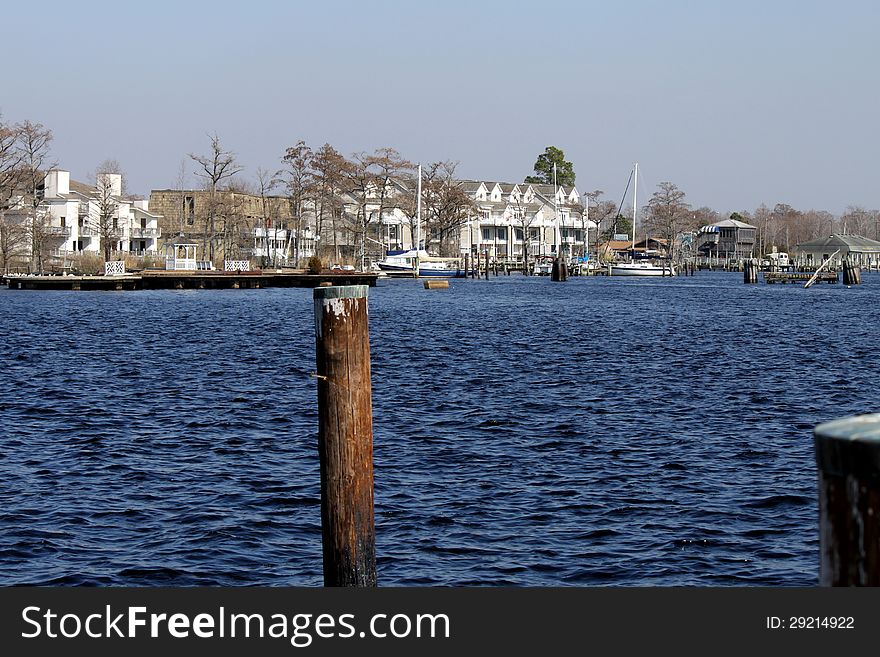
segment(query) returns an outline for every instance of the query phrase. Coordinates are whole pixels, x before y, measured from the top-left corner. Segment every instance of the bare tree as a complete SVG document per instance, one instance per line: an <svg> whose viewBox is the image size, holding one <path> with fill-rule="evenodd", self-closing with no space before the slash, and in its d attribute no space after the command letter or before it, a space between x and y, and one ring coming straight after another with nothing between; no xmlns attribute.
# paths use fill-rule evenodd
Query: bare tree
<svg viewBox="0 0 880 657"><path fill-rule="evenodd" d="M386 212L396 207L398 200L392 184L392 179L414 169L414 165L402 157L394 148L380 148L370 155L363 153L354 154L344 176L348 184L346 190L355 202L355 214L346 216L349 231L359 246L360 264L364 269L367 250L367 241L371 226L376 225L375 237L381 237L382 219Z"/></svg>
<svg viewBox="0 0 880 657"><path fill-rule="evenodd" d="M22 193L22 202L27 212L27 227L30 240L32 258L31 269L42 273L46 245L50 236L48 211L42 206L42 187L46 171L56 165L49 160L53 133L41 124L27 121L15 125L20 174L19 182Z"/></svg>
<svg viewBox="0 0 880 657"><path fill-rule="evenodd" d="M588 208L587 218L596 225L596 237L594 246L597 258L599 254L599 242L600 238L611 239L613 236L613 227L618 207L613 201L600 199L604 194L604 190L595 190L583 194L585 208Z"/></svg>
<svg viewBox="0 0 880 657"><path fill-rule="evenodd" d="M20 222L8 218L6 213L9 209L20 178L21 172L20 168L21 154L18 148L18 137L15 128L6 124L0 116L0 255L4 273L8 272L9 264L13 256L21 245L26 241L27 234Z"/></svg>
<svg viewBox="0 0 880 657"><path fill-rule="evenodd" d="M652 232L659 234L668 243L668 255L672 260L675 256L675 240L689 218L690 205L685 202L685 193L674 184L670 182L661 182L648 203L648 214L646 220L646 228Z"/></svg>
<svg viewBox="0 0 880 657"><path fill-rule="evenodd" d="M880 239L880 219L876 210L868 210L862 207L849 205L841 216L839 220L841 232L865 236L874 235L875 239ZM831 234L830 230L827 234Z"/></svg>
<svg viewBox="0 0 880 657"><path fill-rule="evenodd" d="M277 177L261 167L256 170L256 179L260 202L260 215L257 219L257 224L263 237L263 242L266 253L263 264L267 264L277 268L277 249L278 235L280 228L279 222L273 216L270 195L271 191L278 185L279 181Z"/></svg>
<svg viewBox="0 0 880 657"><path fill-rule="evenodd" d="M15 127L6 124L0 115L0 210L6 207L13 193L18 185L18 181L21 175L20 165L22 154L18 146L18 133Z"/></svg>
<svg viewBox="0 0 880 657"><path fill-rule="evenodd" d="M119 218L119 195L121 191L121 176L119 164L114 160L107 160L97 167L95 175L95 187L96 213L93 217L94 228L98 234L105 262L110 261L116 249L116 244L120 233Z"/></svg>
<svg viewBox="0 0 880 657"><path fill-rule="evenodd" d="M770 214L770 223L772 239L770 246L784 247L781 249L786 252L791 252L791 247L795 242L792 241L792 236L802 215L801 211L795 209L789 205L784 203L777 203L774 207Z"/></svg>
<svg viewBox="0 0 880 657"><path fill-rule="evenodd" d="M212 262L215 256L215 242L218 237L217 222L221 201L218 195L222 183L231 179L244 169L236 161L234 153L223 149L219 136L215 133L208 135L211 143L210 154L206 156L189 154L190 158L202 168L195 174L205 181L205 186L209 193L208 204L204 218L202 245L203 251ZM227 231L223 230L224 236ZM226 240L224 238L224 249Z"/></svg>
<svg viewBox="0 0 880 657"><path fill-rule="evenodd" d="M314 171L314 183L313 198L315 206L316 235L327 244L325 223L329 217L330 223L331 241L335 259L338 261L340 257L338 238L343 211L342 197L346 175L351 166L344 156L337 151L330 144L326 143L312 155L311 164ZM330 247L329 243L325 249Z"/></svg>
<svg viewBox="0 0 880 657"><path fill-rule="evenodd" d="M252 214L249 199L259 194L259 190L251 183L241 180L231 180L222 189L216 192L216 217L220 224L219 235L224 260L241 257L244 250L248 248L251 243L252 231Z"/></svg>
<svg viewBox="0 0 880 657"><path fill-rule="evenodd" d="M464 190L455 175L459 162L441 161L430 165L431 174L427 186L423 186L426 194L425 205L426 215L426 235L429 240L438 244L440 255L445 256L457 255L458 243L461 228L476 210L473 199Z"/></svg>
<svg viewBox="0 0 880 657"><path fill-rule="evenodd" d="M301 255L301 243L304 230L304 213L306 201L312 196L316 185L315 173L312 167L314 156L312 150L304 141L300 140L292 147L287 148L282 160L285 167L277 174L284 182L287 189L294 232L294 262L299 266Z"/></svg>

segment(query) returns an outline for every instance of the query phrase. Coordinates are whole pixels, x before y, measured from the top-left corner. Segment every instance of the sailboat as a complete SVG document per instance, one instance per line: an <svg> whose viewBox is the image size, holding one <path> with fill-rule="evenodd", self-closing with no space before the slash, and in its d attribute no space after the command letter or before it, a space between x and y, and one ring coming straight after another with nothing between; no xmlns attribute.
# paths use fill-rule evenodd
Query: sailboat
<svg viewBox="0 0 880 657"><path fill-rule="evenodd" d="M632 237L631 258L630 262L614 263L609 266L609 275L614 276L676 276L672 262L664 263L659 263L647 260L635 261L635 244L637 209L637 195L638 163L635 163L633 173L633 216ZM647 250L647 239L646 241L646 252Z"/></svg>
<svg viewBox="0 0 880 657"><path fill-rule="evenodd" d="M389 276L422 277L466 277L466 272L462 266L460 259L452 258L433 258L422 248L418 248L421 244L421 165L418 164L418 175L416 223L413 238L414 248L402 251L386 251L386 257L376 263L380 270Z"/></svg>

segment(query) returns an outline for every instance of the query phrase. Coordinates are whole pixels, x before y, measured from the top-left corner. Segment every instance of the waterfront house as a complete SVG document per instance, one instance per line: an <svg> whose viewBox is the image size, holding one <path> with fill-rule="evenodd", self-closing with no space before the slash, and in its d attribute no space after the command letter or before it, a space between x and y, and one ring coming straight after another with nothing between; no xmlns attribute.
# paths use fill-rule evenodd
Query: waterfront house
<svg viewBox="0 0 880 657"><path fill-rule="evenodd" d="M118 256L131 255L146 255L158 253L158 240L161 234L159 223L162 217L150 211L148 201L130 198L122 193L122 175L114 173L98 174L96 184L91 185L71 180L69 171L54 168L45 174L42 187L37 190L37 208L27 207L23 199L13 204L6 216L19 223L27 233L28 239L24 241L22 257L46 262L55 259L61 261L68 256L83 253L104 254L103 238L112 240L111 251Z"/></svg>
<svg viewBox="0 0 880 657"><path fill-rule="evenodd" d="M838 267L846 258L858 266L873 268L880 266L880 242L863 236L843 234L833 234L829 236L797 244L794 253L795 260L800 264L810 266L819 265L826 260L832 259L831 266Z"/></svg>
<svg viewBox="0 0 880 657"><path fill-rule="evenodd" d="M696 245L697 253L704 258L713 258L717 260L739 260L753 257L756 237L756 227L735 219L727 219L700 228L697 234Z"/></svg>
<svg viewBox="0 0 880 657"><path fill-rule="evenodd" d="M43 204L47 211L46 220L52 234L58 241L53 250L56 255L64 255L81 252L103 253L102 238L112 239L111 251L119 255L145 255L158 253L158 240L161 234L158 224L161 217L150 212L148 200L127 198L122 192L122 175L115 173L98 174L98 184L92 185L71 181L69 171L54 169L46 173L44 187ZM111 225L101 228L101 210L111 212Z"/></svg>
<svg viewBox="0 0 880 657"><path fill-rule="evenodd" d="M525 256L532 257L561 253L570 257L583 255L589 251L591 240L595 238L596 224L586 218L580 196L576 188L541 184L474 181L462 181L463 187L473 200L474 214L462 228L459 240L461 252L488 252L492 259L521 262Z"/></svg>

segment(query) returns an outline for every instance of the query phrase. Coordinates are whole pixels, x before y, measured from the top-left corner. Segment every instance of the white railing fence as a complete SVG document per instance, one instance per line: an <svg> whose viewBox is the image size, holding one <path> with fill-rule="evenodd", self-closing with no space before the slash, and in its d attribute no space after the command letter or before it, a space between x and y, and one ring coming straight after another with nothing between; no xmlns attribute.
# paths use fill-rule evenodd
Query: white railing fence
<svg viewBox="0 0 880 657"><path fill-rule="evenodd" d="M104 263L105 267L105 276L112 276L121 275L125 274L125 261L110 261Z"/></svg>

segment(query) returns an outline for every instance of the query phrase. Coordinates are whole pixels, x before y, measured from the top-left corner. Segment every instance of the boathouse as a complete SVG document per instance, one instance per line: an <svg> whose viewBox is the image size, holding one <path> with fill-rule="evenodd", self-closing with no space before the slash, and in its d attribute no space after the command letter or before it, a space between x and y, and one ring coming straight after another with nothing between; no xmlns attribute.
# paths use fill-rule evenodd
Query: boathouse
<svg viewBox="0 0 880 657"><path fill-rule="evenodd" d="M736 219L731 218L713 224L701 227L697 233L696 246L699 255L707 258L712 257L717 259L738 260L752 257L754 249L756 236L756 227Z"/></svg>
<svg viewBox="0 0 880 657"><path fill-rule="evenodd" d="M872 268L880 267L880 241L857 235L841 234L833 234L827 237L797 244L795 252L795 258L798 263L809 265L820 265L824 260L832 259L832 266L839 266L845 258L857 266Z"/></svg>

